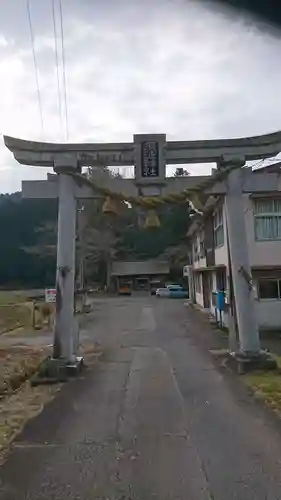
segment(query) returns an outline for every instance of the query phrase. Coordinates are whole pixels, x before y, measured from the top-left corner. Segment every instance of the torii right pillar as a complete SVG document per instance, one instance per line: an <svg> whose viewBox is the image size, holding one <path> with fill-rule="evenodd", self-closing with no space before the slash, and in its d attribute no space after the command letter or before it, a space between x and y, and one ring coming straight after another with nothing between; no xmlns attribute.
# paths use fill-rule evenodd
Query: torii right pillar
<svg viewBox="0 0 281 500"><path fill-rule="evenodd" d="M246 162L241 159L231 159L227 161L224 158L224 162L219 164L221 169L233 163L238 167L229 172L226 182L226 193L225 197L226 219L231 266L235 304L236 317L239 334L239 344L240 350L236 355L237 359L241 361L239 368L244 371L246 366L267 365L269 368L275 366L274 361L267 356L265 352L261 350L258 326L255 311L255 302L254 293L252 285L251 270L248 249L245 219L244 205L242 185L242 168Z"/></svg>

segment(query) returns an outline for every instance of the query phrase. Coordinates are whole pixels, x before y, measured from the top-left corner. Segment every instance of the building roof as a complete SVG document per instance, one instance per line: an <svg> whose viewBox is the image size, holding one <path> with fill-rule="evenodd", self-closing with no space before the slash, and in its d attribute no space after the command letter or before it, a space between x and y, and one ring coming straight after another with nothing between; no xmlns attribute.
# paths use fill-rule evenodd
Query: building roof
<svg viewBox="0 0 281 500"><path fill-rule="evenodd" d="M158 275L169 274L170 267L168 262L151 260L145 261L130 261L126 262L118 261L112 263L111 276L126 276L149 275Z"/></svg>
<svg viewBox="0 0 281 500"><path fill-rule="evenodd" d="M265 172L266 173L279 173L281 168L281 162L279 162L259 168L253 169L252 172L255 173Z"/></svg>

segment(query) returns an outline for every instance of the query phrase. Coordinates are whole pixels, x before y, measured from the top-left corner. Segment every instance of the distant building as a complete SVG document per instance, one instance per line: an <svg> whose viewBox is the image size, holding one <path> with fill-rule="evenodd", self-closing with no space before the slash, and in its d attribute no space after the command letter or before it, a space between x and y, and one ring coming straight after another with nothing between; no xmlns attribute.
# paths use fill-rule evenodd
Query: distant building
<svg viewBox="0 0 281 500"><path fill-rule="evenodd" d="M119 261L113 262L111 268L111 284L116 291L123 282L129 282L134 290L145 289L149 289L153 284L165 282L166 281L170 271L169 263L161 261L151 260L145 261L129 261L125 262Z"/></svg>

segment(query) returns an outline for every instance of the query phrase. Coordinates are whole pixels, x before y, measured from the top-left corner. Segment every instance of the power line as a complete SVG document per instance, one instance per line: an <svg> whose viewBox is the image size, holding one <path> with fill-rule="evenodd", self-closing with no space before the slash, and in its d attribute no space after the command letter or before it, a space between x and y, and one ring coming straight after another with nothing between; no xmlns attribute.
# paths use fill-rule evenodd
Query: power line
<svg viewBox="0 0 281 500"><path fill-rule="evenodd" d="M42 133L43 136L44 134L43 116L42 109L42 105L40 89L39 82L39 77L38 68L35 50L35 42L33 29L31 15L30 3L29 0L26 0L26 4L28 17L29 26L31 41L33 57L35 76L37 91L37 95L39 112L41 125Z"/></svg>
<svg viewBox="0 0 281 500"><path fill-rule="evenodd" d="M66 139L68 140L69 133L68 128L68 117L67 98L66 79L65 60L64 39L63 18L62 0L59 0L60 15L61 35L61 39L62 59L63 81L64 100L65 116Z"/></svg>
<svg viewBox="0 0 281 500"><path fill-rule="evenodd" d="M61 128L63 128L63 115L62 110L61 93L60 78L59 71L59 67L58 46L57 25L56 21L55 4L55 0L52 0L52 7L53 25L54 35L55 53L56 73L57 85L58 103L59 117Z"/></svg>

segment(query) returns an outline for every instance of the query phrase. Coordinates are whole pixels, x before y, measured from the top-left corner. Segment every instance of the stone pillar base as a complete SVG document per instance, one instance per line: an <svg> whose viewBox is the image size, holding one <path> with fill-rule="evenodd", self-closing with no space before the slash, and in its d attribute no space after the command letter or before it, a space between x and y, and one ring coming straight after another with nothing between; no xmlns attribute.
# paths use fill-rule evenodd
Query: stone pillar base
<svg viewBox="0 0 281 500"><path fill-rule="evenodd" d="M263 370L268 371L277 369L277 362L270 353L261 350L259 353L245 352L238 352L229 354L228 365L240 374L244 374L254 370Z"/></svg>
<svg viewBox="0 0 281 500"><path fill-rule="evenodd" d="M84 361L83 357L74 357L73 361L68 361L62 358L55 358L49 357L44 361L39 368L38 372L31 378L31 386L52 384L66 382L69 378L74 377L80 374L84 367Z"/></svg>

